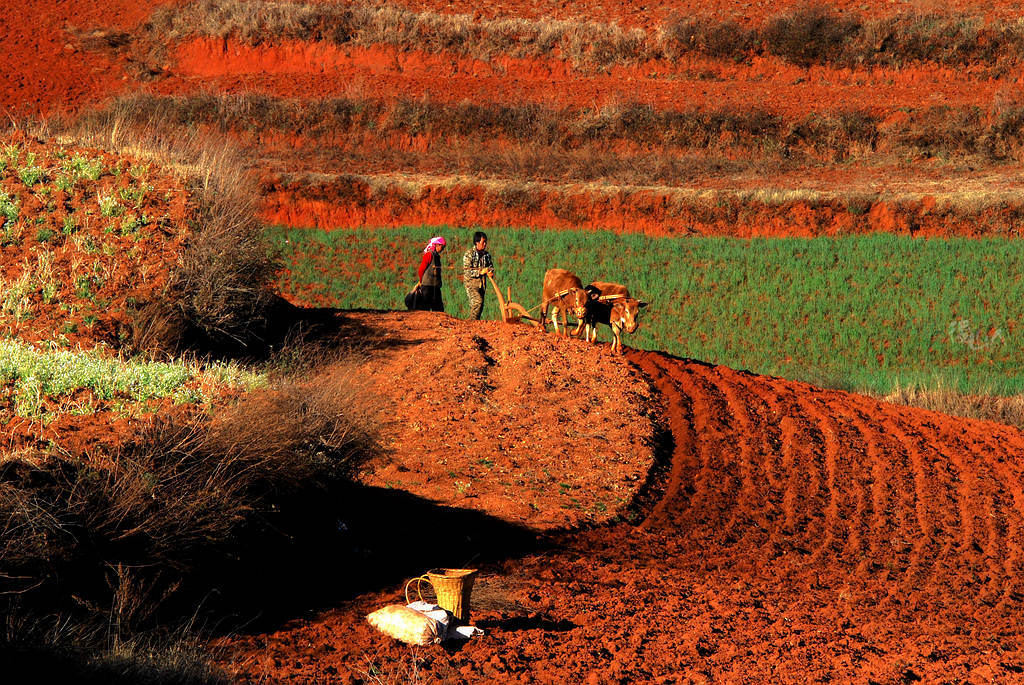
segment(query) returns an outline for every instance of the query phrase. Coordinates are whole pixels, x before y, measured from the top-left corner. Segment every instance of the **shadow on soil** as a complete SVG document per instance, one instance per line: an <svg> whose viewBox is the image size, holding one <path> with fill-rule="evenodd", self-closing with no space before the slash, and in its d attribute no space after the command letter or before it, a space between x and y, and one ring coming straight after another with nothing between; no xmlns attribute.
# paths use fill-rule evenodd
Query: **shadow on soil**
<svg viewBox="0 0 1024 685"><path fill-rule="evenodd" d="M350 347L367 352L417 345L427 340L403 338L394 335L385 327L371 325L346 315L352 313L366 313L389 314L395 313L388 310L316 308L297 307L281 299L273 309L267 324L266 341L269 350L300 340L305 343L339 345L346 348Z"/></svg>
<svg viewBox="0 0 1024 685"><path fill-rule="evenodd" d="M280 511L293 514L267 517L264 529L255 532L247 552L229 561L217 576L226 580L211 593L209 602L216 614L232 616L222 627L241 632L265 632L308 612L326 609L364 593L403 585L406 580L438 567L474 567L535 551L542 544L535 532L474 511L438 505L402 491L342 483L322 492L296 494L293 502L281 502Z"/></svg>

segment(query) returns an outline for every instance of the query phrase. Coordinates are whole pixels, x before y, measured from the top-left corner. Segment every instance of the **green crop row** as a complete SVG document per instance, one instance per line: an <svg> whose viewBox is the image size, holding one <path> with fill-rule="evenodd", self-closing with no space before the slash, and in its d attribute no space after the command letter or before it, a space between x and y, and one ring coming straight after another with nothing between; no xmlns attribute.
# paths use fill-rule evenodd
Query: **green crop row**
<svg viewBox="0 0 1024 685"><path fill-rule="evenodd" d="M200 403L210 399L211 394L226 387L248 389L263 385L264 377L233 364L215 364L203 367L198 364L180 362L168 363L121 359L95 351L44 350L13 340L0 340L0 406L5 396L17 415L32 418L43 418L43 400L65 398L80 390L89 390L100 401L122 400L138 403L169 397L176 402ZM83 412L93 411L92 404L87 403L80 405Z"/></svg>
<svg viewBox="0 0 1024 685"><path fill-rule="evenodd" d="M511 288L512 299L529 308L539 305L544 270L557 266L575 271L584 281L607 280L626 283L634 294L651 302L640 329L626 344L823 385L881 393L908 387L940 387L966 393L1008 395L1024 392L1024 349L1019 328L1024 322L1024 252L1019 241L1000 239L918 239L890 234L816 239L653 238L642 235L502 228L488 230L500 285ZM415 282L415 269L423 246L433 234L445 235L452 247L445 255L444 297L448 313L465 318L469 309L459 279L462 253L470 244L472 228L409 227L395 230L367 229L333 231L273 229L270 234L291 266L282 279L282 289L311 304L348 308L401 309L403 295ZM500 318L493 292L489 292L483 317Z"/></svg>

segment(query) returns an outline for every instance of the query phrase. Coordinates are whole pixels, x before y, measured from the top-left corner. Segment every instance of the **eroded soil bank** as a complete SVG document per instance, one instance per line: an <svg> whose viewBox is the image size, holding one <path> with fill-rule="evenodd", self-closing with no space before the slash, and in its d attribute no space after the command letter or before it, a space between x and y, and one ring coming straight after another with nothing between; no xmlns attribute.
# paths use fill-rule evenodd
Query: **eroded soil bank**
<svg viewBox="0 0 1024 685"><path fill-rule="evenodd" d="M656 236L689 235L748 237L807 237L849 235L881 232L920 236L1018 236L1023 208L1002 204L971 211L937 203L934 196L901 202L860 198L765 203L726 193L681 193L668 189L608 192L598 187L579 186L490 188L470 182L425 184L408 191L399 184L374 188L364 180L348 178L333 182L293 185L267 182L261 216L269 224L300 228L393 227L413 225L502 226L528 226L550 229L585 229L643 233Z"/></svg>

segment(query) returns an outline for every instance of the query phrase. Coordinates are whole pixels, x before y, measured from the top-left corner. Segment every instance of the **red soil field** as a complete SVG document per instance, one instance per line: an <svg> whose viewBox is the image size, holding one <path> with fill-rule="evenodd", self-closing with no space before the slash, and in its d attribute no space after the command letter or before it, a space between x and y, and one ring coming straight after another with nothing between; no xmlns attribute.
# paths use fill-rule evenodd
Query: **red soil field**
<svg viewBox="0 0 1024 685"><path fill-rule="evenodd" d="M399 600L401 584L363 594L312 619L296 621L275 631L229 639L224 663L244 682L366 682L370 670L401 682L415 661L421 676L443 682L912 682L1012 682L1024 673L1020 615L1024 594L1024 493L1022 489L1024 434L1008 427L889 405L861 396L649 352L628 352L621 368L631 365L647 376L663 408L671 456L666 479L655 486L642 521L551 533L538 551L483 567L472 622L486 630L486 636L457 647L411 649L375 632L363 619L370 611ZM451 348L426 331L442 329L449 340L483 339L498 364L489 371L500 378L503 365L551 341L536 330L513 331L503 324L362 315L369 322L396 322L394 336L413 345L370 362L371 369L396 361L428 365L450 357ZM448 459L460 450L440 449L430 458L394 456L412 469L405 476L427 483L450 483ZM449 427L454 404L433 401L444 392L449 377L443 372L437 389L412 402L419 424ZM520 522L518 511L507 506L496 483L484 483L472 506L501 521ZM519 410L502 403L503 426L529 426L534 419L556 425L529 405ZM566 364L592 353L583 342L558 340ZM408 428L394 440L405 447L409 436L421 446L425 439ZM459 494L434 500L465 507ZM616 394L618 381L606 378L605 391ZM401 384L396 396L404 398L408 375L401 374ZM559 477L585 478L581 467Z"/></svg>
<svg viewBox="0 0 1024 685"><path fill-rule="evenodd" d="M28 0L6 4L0 16L0 34L5 49L0 54L0 111L15 116L49 114L77 110L105 99L132 86L122 65L100 53L84 51L77 37L79 31L87 33L96 29L111 31L129 31L137 28L157 6L173 4L173 0L160 3L143 3L114 0L99 2L88 0Z"/></svg>
<svg viewBox="0 0 1024 685"><path fill-rule="evenodd" d="M496 57L485 60L382 46L354 47L291 40L251 47L232 40L197 38L170 45L159 63L149 64L143 27L149 11L137 5L35 2L21 5L1 18L13 47L0 56L0 77L11 113L46 115L100 105L109 95L143 90L166 95L203 92L265 95L279 97L428 98L439 102L534 103L552 107L596 107L636 102L663 108L748 109L753 107L794 120L812 113L861 110L885 120L907 109L974 106L987 110L994 102L1015 103L1024 72L1019 64L995 73L983 66L945 67L927 63L898 68L801 67L775 57L755 57L747 64L688 54L672 61L613 67L605 74L591 68L575 69L568 61ZM698 15L756 25L800 5L796 2L750 3L715 1L634 6L624 2L544 3L526 6L503 3L478 4L470 10L479 19L507 17L571 19L610 22L653 30L674 13L683 16ZM809 230L803 209L784 205L776 211L754 211L758 218L746 227L697 226L694 231L734 235L821 234L899 229L907 222L868 221L854 216L817 216L811 221L820 227ZM931 3L917 0L897 3L831 3L833 8L870 19L902 13L961 13L993 20L1015 17L1016 5L1008 2ZM557 228L565 225L541 213L488 211L448 213L427 202L395 219L393 210L366 214L363 225L393 225L398 221L451 223L476 220L487 224L507 221ZM359 220L349 207L280 209L289 198L269 197L266 217L304 226L310 217L321 226ZM645 231L658 231L644 204L607 210L598 196L594 216L583 224L601 228L636 226ZM822 177L845 175L836 192L860 185L859 177L879 173L872 162L850 166L812 165L802 170L803 178L787 177L785 189L795 189ZM894 167L889 159L881 168L887 184L898 184L917 202L934 193L920 159ZM954 220L926 221L920 232L925 235L989 233L970 215ZM1020 166L971 160L945 164L948 174L968 168L990 170L997 186L1016 187L1010 178ZM252 140L254 167L279 170L295 164L295 157ZM99 49L91 37L98 28L105 35L134 34L138 40L122 49ZM468 9L437 2L405 2L398 5L417 11L458 12ZM329 171L330 147L321 155L304 153L303 171ZM342 170L347 173L382 173L368 158ZM780 180L770 169L753 182L777 187ZM705 187L706 180L696 180L689 187ZM1001 212L998 201L990 212ZM685 218L678 225L694 224Z"/></svg>
<svg viewBox="0 0 1024 685"><path fill-rule="evenodd" d="M929 65L903 69L876 68L854 70L815 66L806 69L774 57L753 59L750 66L690 55L671 62L648 62L633 66L614 66L606 73L588 73L564 61L499 57L487 61L446 54L433 54L388 47L359 48L291 41L281 45L248 46L232 40L193 39L178 48L174 60L176 76L160 83L161 92L181 93L194 92L196 78L208 80L218 91L232 93L261 92L282 97L329 97L367 91L456 102L534 102L552 105L599 106L627 101L646 103L662 109L683 104L744 109L751 105L791 117L844 108L888 113L900 107L985 105L1021 77L1020 70L996 80L980 69L958 69Z"/></svg>
<svg viewBox="0 0 1024 685"><path fill-rule="evenodd" d="M1024 682L1024 644L1020 619L1024 594L1024 434L1013 428L879 403L865 397L643 351L616 358L603 349L493 322L460 322L443 315L359 314L352 319L392 331L384 345L367 347L366 375L391 406L389 456L361 476L365 485L400 488L436 505L471 511L539 537L534 548L482 563L473 620L488 634L459 647L412 650L372 631L364 615L399 598L400 586L384 582L310 618L297 607L291 623L221 641L218 659L243 682L364 682L383 674L407 680L410 669L449 682L983 682ZM1019 71L989 80L974 79L972 69L843 70L799 69L772 59L739 66L702 60L593 74L569 71L562 62L477 61L385 49L349 50L294 44L253 49L198 40L178 46L165 74L142 86L123 53L84 52L67 26L138 31L149 6L76 2L33 2L10 8L0 20L6 46L0 61L4 107L17 115L81 110L115 93L146 87L158 93L245 92L318 98L332 94L589 105L630 101L710 107L756 105L787 115L859 106L878 114L934 104L982 105L1018 86ZM531 217L473 214L439 192L436 204L360 217L331 199L271 184L266 203L267 219L337 224L524 219ZM624 3L480 5L479 16L574 16L651 27L673 10L753 19L784 12L793 2L744 4L723 1L634 7ZM798 233L811 224L844 230L846 220L794 202L755 219L743 232ZM632 227L642 212L609 204L605 209L581 192L580 211L593 212L592 228ZM921 176L910 162L892 182L927 209L935 169ZM913 3L844 4L865 17L906 9L951 11L953 6ZM992 17L1012 17L1016 5L1003 2L955 6ZM898 216L880 206L865 230L903 230ZM280 159L263 158L254 147L254 167L283 171ZM936 221L929 234L970 231ZM641 227L652 232L667 222L656 215ZM448 5L406 5L448 11Z"/></svg>
<svg viewBox="0 0 1024 685"><path fill-rule="evenodd" d="M14 196L20 207L21 237L0 248L0 272L11 283L26 271L39 278L37 262L45 257L49 259L48 271L67 278L59 297L46 301L37 286L27 298L31 316L22 319L8 312L0 312L0 333L35 343L63 338L65 345L90 348L98 344L118 345L130 328L131 308L158 299L187 240L187 197L181 179L143 159L110 154L101 150L72 145L45 145L25 135L0 136L0 147L19 146L25 160L31 153L49 162L46 194L26 189L13 166L0 172L5 188L17 189ZM124 204L119 193L145 182L149 189L135 206L128 206L128 216L147 215L148 223L135 235L125 235L118 230L119 216L103 217L99 199L108 197ZM79 180L69 192L54 187L54 179L62 173L52 154L63 154L66 160L78 156L103 165L103 175L96 181ZM75 278L89 276L89 269L103 277L90 280L87 297L77 297ZM38 240L39 231L48 231L52 237L45 243ZM74 232L64 235L65 220L74 224ZM83 315L93 315L92 323L83 321ZM131 173L141 169L140 182ZM6 226L0 217L0 228Z"/></svg>

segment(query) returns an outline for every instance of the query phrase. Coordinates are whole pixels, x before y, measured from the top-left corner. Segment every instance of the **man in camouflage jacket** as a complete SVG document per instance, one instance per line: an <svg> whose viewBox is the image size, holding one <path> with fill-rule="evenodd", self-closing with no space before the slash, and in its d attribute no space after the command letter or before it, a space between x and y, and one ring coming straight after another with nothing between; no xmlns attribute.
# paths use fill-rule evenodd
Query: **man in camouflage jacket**
<svg viewBox="0 0 1024 685"><path fill-rule="evenodd" d="M470 306L472 319L480 319L483 306L486 287L486 275L495 273L491 256L487 250L487 235L481 231L476 231L473 238L473 245L463 256L464 283Z"/></svg>

